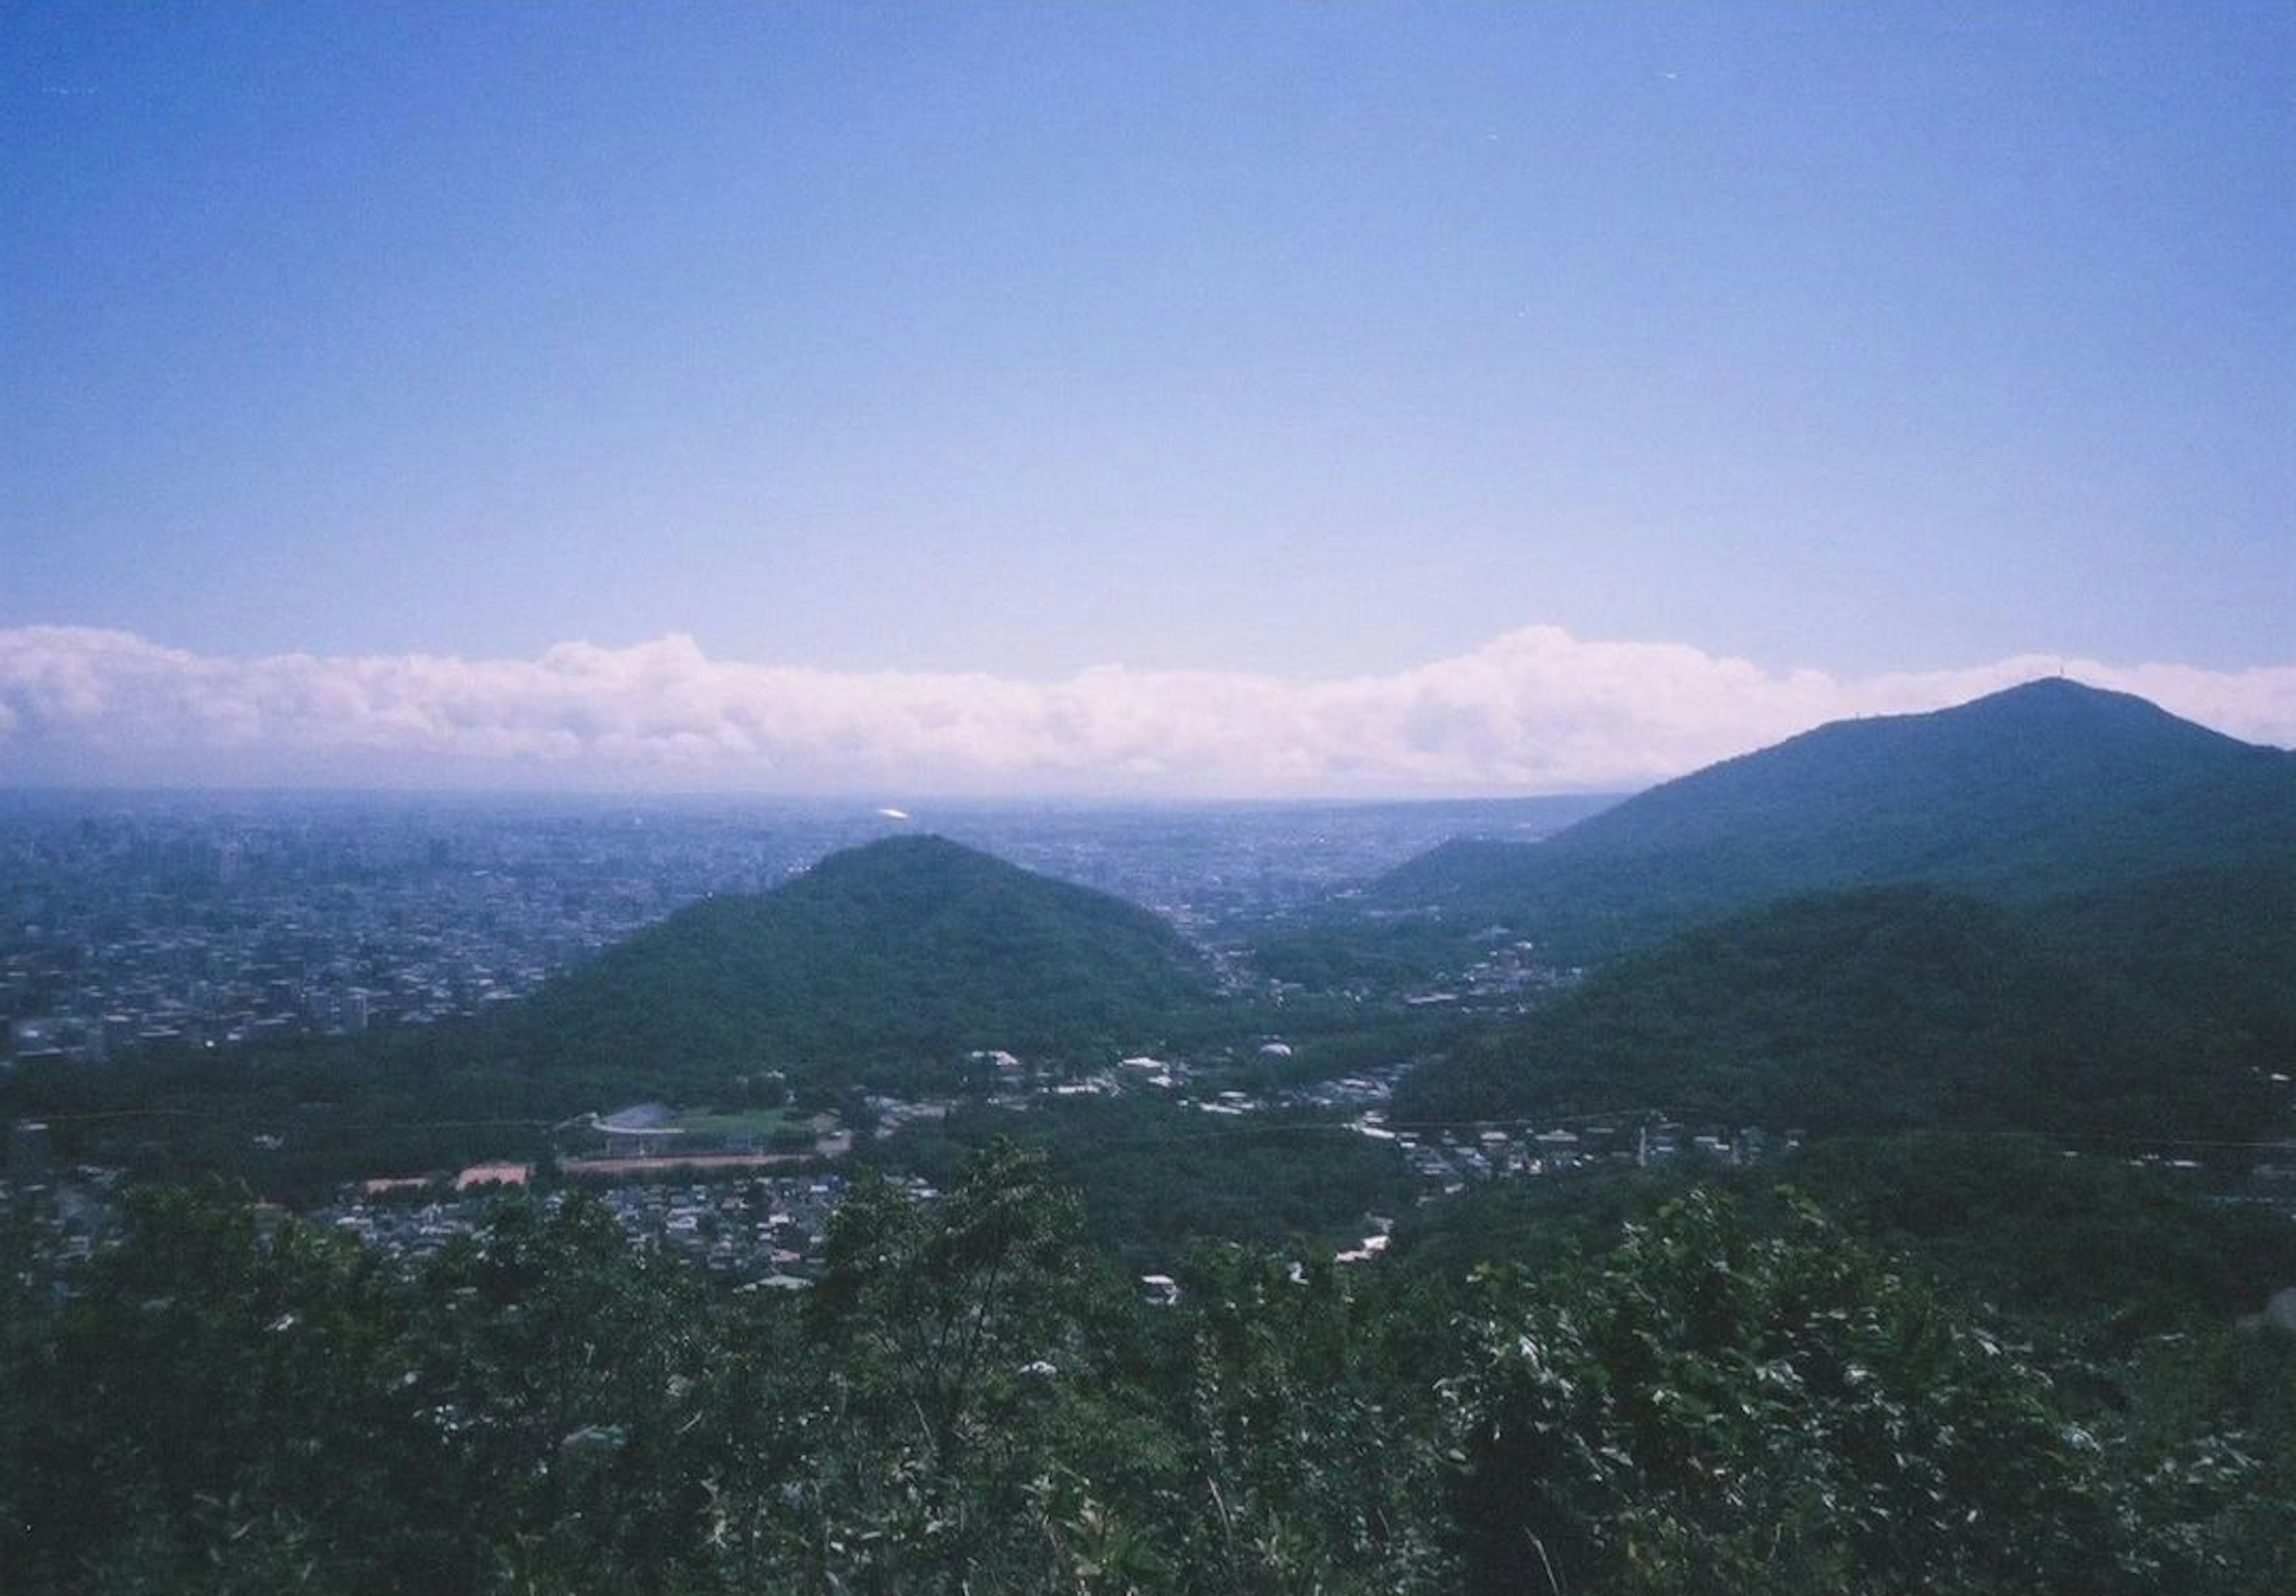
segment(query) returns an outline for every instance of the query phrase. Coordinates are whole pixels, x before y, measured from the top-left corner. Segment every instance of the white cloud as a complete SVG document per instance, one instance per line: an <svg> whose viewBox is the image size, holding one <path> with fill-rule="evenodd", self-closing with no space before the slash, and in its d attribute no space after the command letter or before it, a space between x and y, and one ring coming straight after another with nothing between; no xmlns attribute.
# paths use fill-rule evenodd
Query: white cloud
<svg viewBox="0 0 2296 1596"><path fill-rule="evenodd" d="M1095 668L1049 684L962 674L840 673L710 659L684 635L616 649L569 642L532 660L287 655L243 661L193 655L117 631L63 626L0 630L0 781L618 786L819 792L894 785L909 791L1174 795L1423 795L1636 788L1843 716L1935 708L2054 671L2128 692L2251 741L2296 743L2296 665L2226 672L2027 657L1954 670L1846 680L1810 670L1781 675L1680 644L1586 642L1542 626L1509 633L1469 653L1388 675L1316 682L1246 675Z"/></svg>

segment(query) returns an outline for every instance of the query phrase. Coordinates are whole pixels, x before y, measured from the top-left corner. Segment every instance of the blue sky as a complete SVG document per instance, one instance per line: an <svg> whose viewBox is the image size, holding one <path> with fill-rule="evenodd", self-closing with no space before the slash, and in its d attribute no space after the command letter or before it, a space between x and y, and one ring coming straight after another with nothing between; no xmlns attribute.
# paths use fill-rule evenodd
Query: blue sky
<svg viewBox="0 0 2296 1596"><path fill-rule="evenodd" d="M2264 741L2296 736L2296 5L66 5L29 3L0 18L0 779L361 780L420 755L476 780L1068 787L1468 791L1644 779L1827 713L1926 700L2058 659ZM1005 724L1095 731L1061 757L898 736L892 724ZM1341 746L1349 685L1426 706L1406 748ZM1300 742L1288 763L1205 764L1200 735ZM726 762L606 749L613 726L653 728ZM611 659L614 710L549 660ZM1555 753L1593 719L1618 746L1598 759ZM1667 724L1716 716L1708 742L1669 743Z"/></svg>

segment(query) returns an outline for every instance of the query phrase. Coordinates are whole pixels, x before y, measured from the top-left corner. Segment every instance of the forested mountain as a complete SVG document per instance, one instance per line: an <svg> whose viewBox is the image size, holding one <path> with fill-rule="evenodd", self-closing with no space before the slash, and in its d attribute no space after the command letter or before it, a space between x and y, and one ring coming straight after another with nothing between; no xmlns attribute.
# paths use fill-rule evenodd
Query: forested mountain
<svg viewBox="0 0 2296 1596"><path fill-rule="evenodd" d="M2278 1058L2255 1017L2262 997L2218 1010L2103 974L2100 959L2067 951L2080 933L2068 922L1916 885L1795 898L1684 936L1603 968L1573 994L1414 1071L1398 1095L1398 1117L1415 1121L1662 1109L1696 1123L1802 1127L1819 1134L1912 1128L2021 1129L2064 1134L2241 1139L2257 1134L2276 1101L2265 1076Z"/></svg>
<svg viewBox="0 0 2296 1596"><path fill-rule="evenodd" d="M1657 788L1535 846L1456 843L1402 868L1380 886L1383 900L1432 904L1456 926L1500 921L1569 949L1629 951L1553 1008L1461 1047L1406 1084L1404 1109L1418 1118L1660 1108L1713 1121L1838 1132L1920 1126L2240 1139L2278 1122L2266 1078L2296 1059L2296 755L2245 744L2172 716L2143 700L2053 679L1931 714L1836 724Z"/></svg>
<svg viewBox="0 0 2296 1596"><path fill-rule="evenodd" d="M2087 892L2032 906L2022 912L2034 934L2060 956L2077 962L2129 999L2161 1014L2180 1016L2219 1038L2244 1044L2253 1060L2271 1070L2296 1070L2296 855L2276 865L2260 862L2243 869L2196 869L2163 875L2134 886Z"/></svg>
<svg viewBox="0 0 2296 1596"><path fill-rule="evenodd" d="M1389 908L1428 907L1461 921L1500 921L1586 951L1613 949L1786 895L1915 880L2022 902L2138 882L2183 869L2290 868L2296 860L2296 754L2247 744L2177 718L2138 698L2044 679L1940 712L1837 723L1660 786L1536 844L1454 841L1398 868L1374 886L1372 900Z"/></svg>
<svg viewBox="0 0 2296 1596"><path fill-rule="evenodd" d="M572 1061L662 1059L684 1072L773 1068L844 1078L870 1065L951 1067L966 1050L994 1048L1100 1060L1111 1045L1138 1045L1201 1017L1215 998L1204 962L1170 927L1150 912L1100 892L1045 878L934 836L890 839L832 855L769 894L708 898L669 917L540 991L516 1020L521 1044Z"/></svg>

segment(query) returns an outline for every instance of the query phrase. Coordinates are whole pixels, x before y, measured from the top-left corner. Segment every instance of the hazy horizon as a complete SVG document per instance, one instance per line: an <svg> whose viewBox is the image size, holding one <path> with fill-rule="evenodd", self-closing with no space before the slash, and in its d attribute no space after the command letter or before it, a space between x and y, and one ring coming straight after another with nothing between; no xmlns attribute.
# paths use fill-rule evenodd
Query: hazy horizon
<svg viewBox="0 0 2296 1596"><path fill-rule="evenodd" d="M0 738L11 787L710 793L798 798L892 793L939 798L1208 801L1462 799L1632 791L1835 720L1937 709L2051 675L2136 695L2244 741L2284 746L2296 669L2226 673L2027 659L1965 670L1842 682L1809 671L1779 677L1679 647L1580 643L1553 629L1525 629L1467 657L1393 675L1324 683L1235 675L1087 672L1063 684L885 674L846 676L710 660L683 637L618 651L570 644L536 661L333 659L296 655L245 663L200 659L119 634L50 627L0 634Z"/></svg>

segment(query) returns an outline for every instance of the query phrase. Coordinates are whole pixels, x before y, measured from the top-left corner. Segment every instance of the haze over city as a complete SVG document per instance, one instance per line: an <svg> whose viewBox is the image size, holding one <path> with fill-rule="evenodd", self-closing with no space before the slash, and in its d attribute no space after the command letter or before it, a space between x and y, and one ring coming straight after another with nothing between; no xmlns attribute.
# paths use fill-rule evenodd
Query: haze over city
<svg viewBox="0 0 2296 1596"><path fill-rule="evenodd" d="M2259 742L2296 744L2296 10L2267 5L1008 5L88 7L29 4L0 17L0 785L430 786L1182 797L1427 796L1628 789L1848 716L1931 708L2061 672Z"/></svg>

